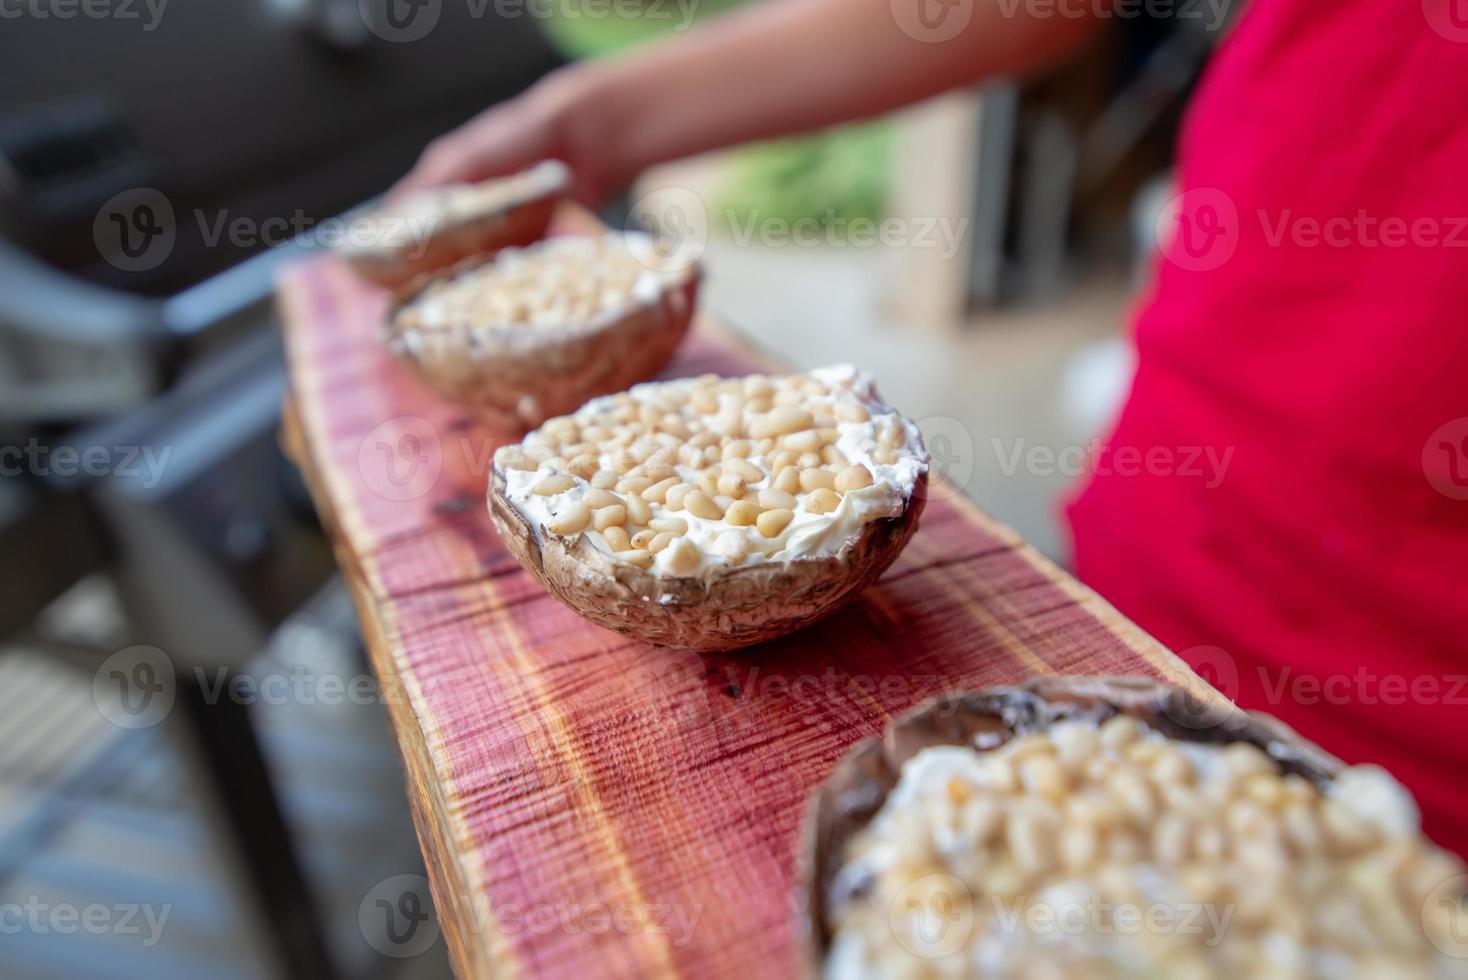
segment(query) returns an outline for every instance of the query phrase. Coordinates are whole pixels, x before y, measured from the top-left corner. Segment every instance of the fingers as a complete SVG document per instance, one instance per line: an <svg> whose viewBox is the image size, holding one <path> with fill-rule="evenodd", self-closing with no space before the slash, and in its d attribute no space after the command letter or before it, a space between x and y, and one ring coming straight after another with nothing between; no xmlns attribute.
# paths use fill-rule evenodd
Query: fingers
<svg viewBox="0 0 1468 980"><path fill-rule="evenodd" d="M454 134L436 140L426 148L411 171L389 190L388 202L395 202L413 193L465 180L465 175L472 164L468 151L459 145Z"/></svg>
<svg viewBox="0 0 1468 980"><path fill-rule="evenodd" d="M428 146L411 172L392 189L388 199L396 200L407 194L453 183L474 181L512 174L533 165L546 157L550 148L547 122L535 111L535 105L522 97L488 110L456 131L436 140Z"/></svg>

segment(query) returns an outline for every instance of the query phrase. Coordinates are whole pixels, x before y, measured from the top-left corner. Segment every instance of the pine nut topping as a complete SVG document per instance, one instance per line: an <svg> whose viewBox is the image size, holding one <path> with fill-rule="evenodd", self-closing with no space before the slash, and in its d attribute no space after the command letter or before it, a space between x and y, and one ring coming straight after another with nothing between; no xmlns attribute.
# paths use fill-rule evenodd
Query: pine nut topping
<svg viewBox="0 0 1468 980"><path fill-rule="evenodd" d="M627 392L593 400L573 415L554 419L496 455L497 480L503 474L507 495L534 525L564 535L600 531L592 540L603 553L636 552L636 562L660 575L706 574L746 562L781 562L834 553L872 521L900 515L926 463L915 428L877 398L869 380L843 367L806 375L721 379L714 376L636 386ZM847 507L841 504L847 493L861 491Z"/></svg>
<svg viewBox="0 0 1468 980"><path fill-rule="evenodd" d="M433 284L397 314L407 325L421 330L464 331L496 327L545 328L598 322L636 305L639 285L645 281L675 282L682 275L672 262L661 260L647 236L614 234L602 236L555 236L524 248L508 248L497 253L493 260ZM546 422L542 428L566 442L578 441L578 419L564 416ZM631 405L632 418L648 426L661 422L661 415L653 405Z"/></svg>
<svg viewBox="0 0 1468 980"><path fill-rule="evenodd" d="M1374 766L1347 769L1324 788L1281 771L1267 755L1248 743L1213 744L1173 740L1125 715L1103 722L1067 719L984 752L957 745L924 749L905 764L897 784L871 821L848 842L835 881L862 882L860 889L837 890L829 913L834 949L841 949L839 977L938 976L1168 976L1233 978L1259 976L1458 976L1444 937L1468 935L1468 911L1458 900L1433 904L1434 889L1466 872L1462 862L1419 835L1415 806L1396 781ZM1104 910L1139 911L1141 921L1164 910L1173 917L1153 927L1123 932ZM945 924L973 923L939 952L923 931L940 916ZM1075 922L1062 936L1043 924ZM1181 910L1194 914L1195 927L1182 926Z"/></svg>

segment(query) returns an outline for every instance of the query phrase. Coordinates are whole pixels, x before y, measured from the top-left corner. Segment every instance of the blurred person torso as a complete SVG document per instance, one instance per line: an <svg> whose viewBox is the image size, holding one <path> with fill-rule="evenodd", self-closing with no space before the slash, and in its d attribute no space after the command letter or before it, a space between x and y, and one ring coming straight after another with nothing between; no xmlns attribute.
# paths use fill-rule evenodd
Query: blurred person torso
<svg viewBox="0 0 1468 980"><path fill-rule="evenodd" d="M1178 199L1153 284L1134 326L1140 362L1130 398L1089 481L1069 507L1078 572L1086 580L1245 707L1271 711L1348 761L1384 763L1414 791L1424 810L1426 831L1441 844L1468 855L1468 740L1468 300L1468 132L1460 112L1468 90L1468 2L1457 0L1253 0L1213 60L1192 106L1180 145Z"/></svg>

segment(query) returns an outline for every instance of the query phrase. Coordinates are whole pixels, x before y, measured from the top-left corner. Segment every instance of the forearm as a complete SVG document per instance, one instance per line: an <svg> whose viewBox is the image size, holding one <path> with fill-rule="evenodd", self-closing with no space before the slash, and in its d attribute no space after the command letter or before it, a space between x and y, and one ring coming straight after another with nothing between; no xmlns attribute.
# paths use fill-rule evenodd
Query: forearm
<svg viewBox="0 0 1468 980"><path fill-rule="evenodd" d="M596 154L598 165L613 183L625 182L650 165L741 142L784 135L878 114L945 91L1000 75L1025 73L1061 55L1089 32L1092 18L1066 16L1049 7L1047 16L1036 16L1023 0L973 0L972 18L956 37L939 43L911 37L896 21L891 0L770 0L695 29L688 35L608 61L586 63L569 72L563 84L579 92L566 101L568 149L575 155ZM915 5L933 0L904 0ZM947 12L957 18L961 7Z"/></svg>

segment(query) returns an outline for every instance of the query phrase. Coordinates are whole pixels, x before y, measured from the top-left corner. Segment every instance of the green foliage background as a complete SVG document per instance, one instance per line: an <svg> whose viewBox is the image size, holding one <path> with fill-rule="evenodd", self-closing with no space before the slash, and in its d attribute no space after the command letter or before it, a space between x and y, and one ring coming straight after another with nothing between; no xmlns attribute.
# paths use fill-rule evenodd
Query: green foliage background
<svg viewBox="0 0 1468 980"><path fill-rule="evenodd" d="M736 152L728 185L722 189L719 214L729 213L736 222L746 221L751 214L788 221L867 218L878 221L883 215L891 163L892 126L879 121L837 128L820 134L753 145ZM675 0L645 0L642 6L660 11L658 17L620 16L611 12L637 5L626 0L590 0L584 13L577 13L576 0L539 0L551 14L546 23L550 39L568 56L578 58L601 57L665 35L680 23L683 15ZM681 0L695 5L695 20L705 19L738 6L746 0Z"/></svg>

